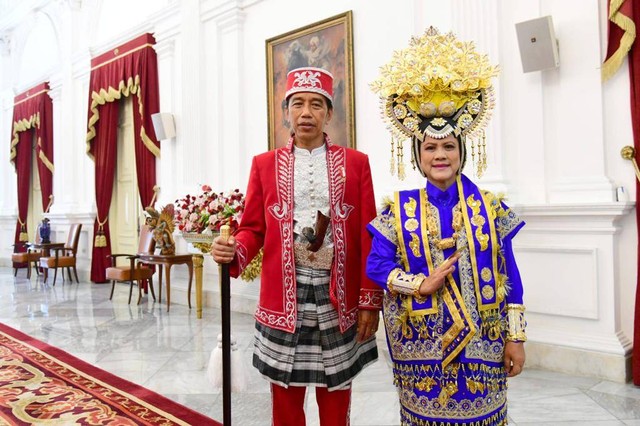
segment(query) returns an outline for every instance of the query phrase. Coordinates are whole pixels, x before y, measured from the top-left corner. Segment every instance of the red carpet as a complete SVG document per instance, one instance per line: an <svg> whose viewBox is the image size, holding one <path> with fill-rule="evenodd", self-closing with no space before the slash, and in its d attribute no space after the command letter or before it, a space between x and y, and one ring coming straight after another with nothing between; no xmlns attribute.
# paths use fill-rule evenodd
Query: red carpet
<svg viewBox="0 0 640 426"><path fill-rule="evenodd" d="M65 352L0 323L0 424L21 425L43 424L131 426L136 425L219 425L221 424L199 413L158 394L91 365Z"/></svg>

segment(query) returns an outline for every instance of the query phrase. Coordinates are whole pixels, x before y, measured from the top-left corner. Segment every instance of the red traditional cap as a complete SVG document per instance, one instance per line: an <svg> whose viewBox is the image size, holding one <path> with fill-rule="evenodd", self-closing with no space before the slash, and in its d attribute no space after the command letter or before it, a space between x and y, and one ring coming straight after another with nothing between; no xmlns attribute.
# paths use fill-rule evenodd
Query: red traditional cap
<svg viewBox="0 0 640 426"><path fill-rule="evenodd" d="M321 94L333 102L333 75L324 69L309 67L305 67L292 70L287 74L287 87L285 99L288 99L292 94L302 92L311 92Z"/></svg>

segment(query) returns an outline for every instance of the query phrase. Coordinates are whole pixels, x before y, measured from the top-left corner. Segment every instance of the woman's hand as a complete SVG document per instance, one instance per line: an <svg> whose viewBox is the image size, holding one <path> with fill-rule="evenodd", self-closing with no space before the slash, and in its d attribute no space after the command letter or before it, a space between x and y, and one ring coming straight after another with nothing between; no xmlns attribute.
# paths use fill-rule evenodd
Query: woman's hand
<svg viewBox="0 0 640 426"><path fill-rule="evenodd" d="M422 297L423 296L431 295L437 291L444 285L447 275L451 274L455 269L454 263L460 258L460 253L453 253L455 254L446 260L438 267L434 270L432 274L425 278L422 282L418 291Z"/></svg>
<svg viewBox="0 0 640 426"><path fill-rule="evenodd" d="M230 263L233 259L235 255L236 247L236 242L234 237L229 237L226 241L223 237L219 236L213 240L211 248L211 254L213 258L216 262L220 264L225 263Z"/></svg>
<svg viewBox="0 0 640 426"><path fill-rule="evenodd" d="M505 343L504 358L504 366L508 377L512 377L516 376L522 372L525 361L525 355L524 346L523 342L515 342L509 341Z"/></svg>

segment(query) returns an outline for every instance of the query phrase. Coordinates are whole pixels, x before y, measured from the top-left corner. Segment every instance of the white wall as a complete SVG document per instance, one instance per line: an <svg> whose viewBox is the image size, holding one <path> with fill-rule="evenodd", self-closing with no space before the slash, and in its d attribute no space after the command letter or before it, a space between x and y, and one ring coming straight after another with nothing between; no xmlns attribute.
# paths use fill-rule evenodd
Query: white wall
<svg viewBox="0 0 640 426"><path fill-rule="evenodd" d="M487 133L489 168L479 182L483 187L508 193L509 201L528 223L516 241L516 252L522 270L529 323L529 364L622 380L628 378L636 281L635 260L637 239L633 205L615 202L615 187L626 187L630 200L635 202L635 182L631 164L619 156L622 146L632 144L629 108L629 84L626 67L604 84L600 78L600 65L606 50L606 0L419 0L396 2L380 0L322 1L310 7L294 7L286 0L77 1L61 2L30 0L0 19L0 139L8 148L13 95L41 81L51 81L54 112L55 162L53 224L62 234L72 220L86 223L86 244L91 241L92 220L95 215L93 164L85 154L89 59L146 31L156 34L162 111L175 114L177 138L163 142L159 164L160 204L171 202L206 183L220 190L245 187L252 156L267 149L267 121L265 39L352 9L353 23L357 148L369 154L378 199L396 189L423 185L423 179L413 171L403 183L389 176L389 136L380 117L378 100L368 86L395 50L406 46L411 36L420 34L430 25L456 32L461 38L472 40L503 69L496 85L498 107ZM522 73L514 23L551 14L560 48L560 68L526 74ZM6 150L0 150L0 239L8 248L12 240L16 215L15 176ZM260 283L239 283L234 288L234 307L251 311ZM209 258L205 264L207 304L217 304L216 269ZM0 250L0 263L8 264L10 249ZM87 274L89 249L87 245L82 259ZM122 3L137 11L122 15ZM46 66L36 59L46 56ZM184 290L177 281L177 293Z"/></svg>

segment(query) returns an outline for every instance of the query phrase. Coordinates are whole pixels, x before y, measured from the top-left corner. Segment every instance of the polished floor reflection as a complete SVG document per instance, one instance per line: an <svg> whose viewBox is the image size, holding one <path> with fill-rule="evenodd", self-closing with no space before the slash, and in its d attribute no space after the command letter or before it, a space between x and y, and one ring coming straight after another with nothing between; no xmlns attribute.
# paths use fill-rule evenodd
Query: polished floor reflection
<svg viewBox="0 0 640 426"><path fill-rule="evenodd" d="M99 285L83 282L76 284L62 283L59 276L55 287L43 284L41 278L26 279L24 270L19 271L17 279L10 268L0 268L0 320L5 323L108 371L153 390L218 420L222 418L222 403L220 391L209 384L205 374L210 355L220 331L220 314L218 309L205 308L203 319L197 320L195 312L173 300L169 314L164 304L153 303L146 296L139 306L127 304L128 288L123 284L118 285L113 301L109 301L110 285ZM640 389L633 386L537 370L526 370L521 376L510 380L509 401L510 425L640 425ZM368 425L383 426L399 424L397 397L393 386L384 337L379 335L380 359L353 382L352 425ZM232 330L238 344L249 381L249 391L233 394L233 423L241 426L270 425L270 398L268 385L251 367L253 320L250 315L234 313L232 317ZM318 425L315 397L307 397L307 425Z"/></svg>

